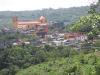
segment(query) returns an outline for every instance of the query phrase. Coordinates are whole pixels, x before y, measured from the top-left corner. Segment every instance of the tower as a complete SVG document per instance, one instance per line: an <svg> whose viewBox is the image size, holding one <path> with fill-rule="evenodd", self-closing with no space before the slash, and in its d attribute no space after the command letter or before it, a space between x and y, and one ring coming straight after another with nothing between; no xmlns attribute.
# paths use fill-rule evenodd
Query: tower
<svg viewBox="0 0 100 75"><path fill-rule="evenodd" d="M12 19L13 23L13 28L17 28L18 22L18 17L16 14L15 18L13 15Z"/></svg>
<svg viewBox="0 0 100 75"><path fill-rule="evenodd" d="M15 19L15 26L17 29L18 21L18 16L16 14Z"/></svg>
<svg viewBox="0 0 100 75"><path fill-rule="evenodd" d="M13 24L13 28L15 28L15 17L13 15L12 20Z"/></svg>

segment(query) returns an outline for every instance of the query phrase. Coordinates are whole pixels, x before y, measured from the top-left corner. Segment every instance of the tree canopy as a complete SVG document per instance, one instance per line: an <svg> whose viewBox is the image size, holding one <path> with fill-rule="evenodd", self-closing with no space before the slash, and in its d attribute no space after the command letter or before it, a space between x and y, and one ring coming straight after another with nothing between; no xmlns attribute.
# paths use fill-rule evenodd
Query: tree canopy
<svg viewBox="0 0 100 75"><path fill-rule="evenodd" d="M100 12L95 10L97 9L98 11L97 6L98 8L98 3L96 4L91 4L90 9L89 11L88 9L88 14L90 15L86 16L80 17L78 22L75 23L70 29L71 31L82 32L87 32L87 35L92 36L90 37L94 37L97 36L100 32Z"/></svg>

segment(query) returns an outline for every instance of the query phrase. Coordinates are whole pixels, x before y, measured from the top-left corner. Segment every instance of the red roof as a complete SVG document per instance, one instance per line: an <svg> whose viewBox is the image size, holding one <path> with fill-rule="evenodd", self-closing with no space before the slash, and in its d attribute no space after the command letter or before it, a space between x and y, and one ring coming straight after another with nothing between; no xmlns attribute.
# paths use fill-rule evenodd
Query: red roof
<svg viewBox="0 0 100 75"><path fill-rule="evenodd" d="M34 24L32 23L38 24L40 22L36 21L33 21L29 22L18 22L18 24Z"/></svg>

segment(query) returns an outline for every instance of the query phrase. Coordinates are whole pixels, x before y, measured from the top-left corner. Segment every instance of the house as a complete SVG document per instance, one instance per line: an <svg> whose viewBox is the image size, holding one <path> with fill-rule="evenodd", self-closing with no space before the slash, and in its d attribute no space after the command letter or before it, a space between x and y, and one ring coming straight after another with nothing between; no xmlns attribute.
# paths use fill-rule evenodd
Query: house
<svg viewBox="0 0 100 75"><path fill-rule="evenodd" d="M13 39L6 39L5 41L4 39L5 45L9 44L13 45L14 41Z"/></svg>
<svg viewBox="0 0 100 75"><path fill-rule="evenodd" d="M71 42L68 40L64 40L63 42L62 40L62 45L68 46Z"/></svg>
<svg viewBox="0 0 100 75"><path fill-rule="evenodd" d="M8 28L10 29L6 28L3 30L4 34L8 35L9 34L14 34L18 31L16 29L10 28Z"/></svg>
<svg viewBox="0 0 100 75"><path fill-rule="evenodd" d="M46 38L55 38L51 35L46 34L45 37Z"/></svg>
<svg viewBox="0 0 100 75"><path fill-rule="evenodd" d="M21 39L16 39L14 43L12 44L15 45L20 45L26 41L22 41Z"/></svg>
<svg viewBox="0 0 100 75"><path fill-rule="evenodd" d="M84 40L88 40L88 35L87 37L86 32L73 33L71 32L72 33L65 34L65 38L71 40L78 40L76 41Z"/></svg>
<svg viewBox="0 0 100 75"><path fill-rule="evenodd" d="M95 37L93 38L93 42L98 41L100 41L100 35L97 36L99 37Z"/></svg>
<svg viewBox="0 0 100 75"><path fill-rule="evenodd" d="M65 35L65 33L60 33L57 35L59 38L63 38Z"/></svg>
<svg viewBox="0 0 100 75"><path fill-rule="evenodd" d="M59 28L59 29L63 27L64 25L64 23L62 22L55 22L51 21L50 24L51 25L53 25L55 27Z"/></svg>
<svg viewBox="0 0 100 75"><path fill-rule="evenodd" d="M45 38L45 34L46 36L47 32L37 32L37 36L39 36L41 38Z"/></svg>
<svg viewBox="0 0 100 75"><path fill-rule="evenodd" d="M45 46L46 43L47 45L47 41L42 41L42 44L40 45Z"/></svg>
<svg viewBox="0 0 100 75"><path fill-rule="evenodd" d="M33 45L37 45L41 44L41 41L39 40L29 40L26 42L28 42Z"/></svg>
<svg viewBox="0 0 100 75"><path fill-rule="evenodd" d="M62 45L62 42L60 41L53 41L53 45L58 46Z"/></svg>
<svg viewBox="0 0 100 75"><path fill-rule="evenodd" d="M42 27L44 28L40 28L37 33L37 35L41 38L45 38L45 34L46 35L48 31L48 27Z"/></svg>

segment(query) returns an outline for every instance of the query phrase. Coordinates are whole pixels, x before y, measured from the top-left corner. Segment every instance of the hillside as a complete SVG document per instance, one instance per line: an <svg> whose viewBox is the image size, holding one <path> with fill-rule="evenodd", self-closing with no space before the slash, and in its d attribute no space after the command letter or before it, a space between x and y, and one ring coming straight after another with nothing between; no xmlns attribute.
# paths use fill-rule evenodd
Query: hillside
<svg viewBox="0 0 100 75"><path fill-rule="evenodd" d="M89 10L89 7L87 6L83 6L85 7L76 7L66 8L52 9L52 8L40 10L28 11L1 11L0 14L0 28L5 28L12 27L12 16L18 15L18 20L21 21L34 21L40 18L41 14L43 16L50 21L62 21L66 23L67 25L71 25L70 24L75 22L78 21L79 17L87 15L87 10Z"/></svg>
<svg viewBox="0 0 100 75"><path fill-rule="evenodd" d="M100 74L98 74L99 69L99 67L97 71L97 68L98 67L94 67L98 65L96 64L99 64L100 60L100 53L98 52L94 52L96 53L91 53L83 55L82 54L80 55L76 55L72 57L68 58L61 58L57 60L53 61L46 62L36 65L34 65L26 69L23 69L19 71L16 75L96 75L100 75ZM70 62L68 62L69 60L70 58ZM95 61L96 58L96 63Z"/></svg>

